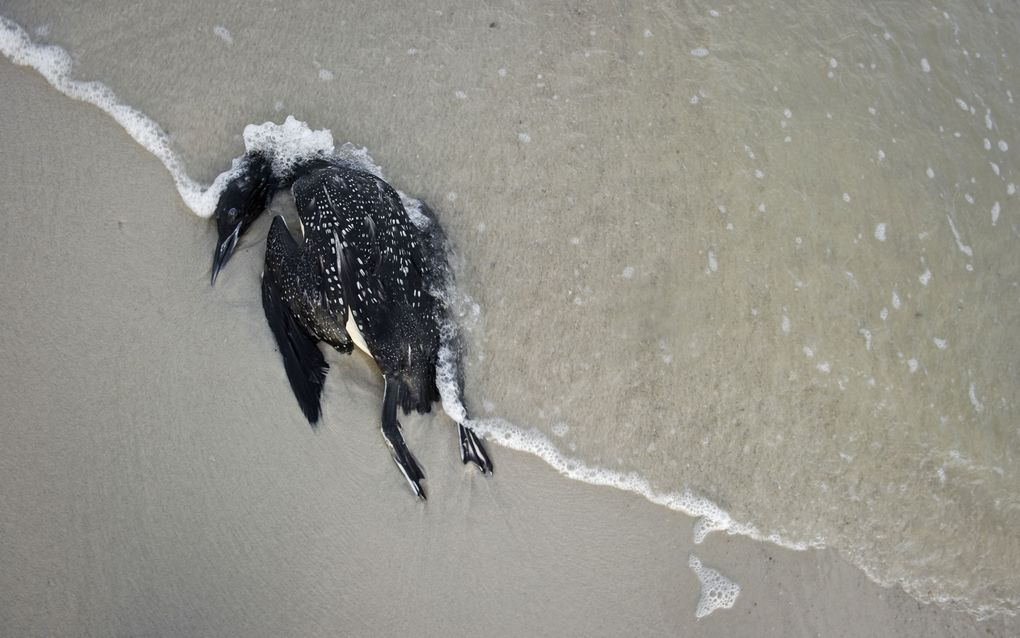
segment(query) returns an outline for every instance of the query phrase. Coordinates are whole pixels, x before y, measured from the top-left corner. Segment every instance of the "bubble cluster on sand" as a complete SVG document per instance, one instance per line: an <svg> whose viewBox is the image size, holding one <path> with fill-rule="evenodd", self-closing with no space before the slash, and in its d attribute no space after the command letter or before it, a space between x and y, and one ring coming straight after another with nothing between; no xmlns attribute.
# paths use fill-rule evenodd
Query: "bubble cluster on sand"
<svg viewBox="0 0 1020 638"><path fill-rule="evenodd" d="M697 556L692 553L689 557L689 566L697 577L701 586L701 595L695 614L698 619L707 616L717 609L728 609L733 607L740 592L740 586L727 578L714 569L704 566Z"/></svg>

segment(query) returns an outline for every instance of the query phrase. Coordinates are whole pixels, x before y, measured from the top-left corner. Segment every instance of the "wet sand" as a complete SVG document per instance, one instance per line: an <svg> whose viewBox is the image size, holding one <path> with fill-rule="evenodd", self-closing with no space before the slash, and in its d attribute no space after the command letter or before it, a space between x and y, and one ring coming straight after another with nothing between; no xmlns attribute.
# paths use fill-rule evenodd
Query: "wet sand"
<svg viewBox="0 0 1020 638"><path fill-rule="evenodd" d="M370 362L361 357L331 358L323 428L314 433L300 417L261 314L257 284L267 217L256 227L214 290L207 285L212 229L184 208L163 168L101 112L55 93L38 74L0 61L3 165L0 189L4 224L1 279L0 452L0 634L12 636L102 635L249 636L300 635L493 635L924 636L1017 635L1015 618L976 622L971 617L919 604L900 590L880 588L831 551L794 552L718 533L696 547L691 540L692 520L625 493L565 480L537 459L493 446L496 475L486 479L458 464L454 424L442 415L403 418L405 434L427 473L428 504L413 500L389 458L376 426L382 387ZM687 563L690 552L743 588L734 608L695 620L699 586Z"/></svg>

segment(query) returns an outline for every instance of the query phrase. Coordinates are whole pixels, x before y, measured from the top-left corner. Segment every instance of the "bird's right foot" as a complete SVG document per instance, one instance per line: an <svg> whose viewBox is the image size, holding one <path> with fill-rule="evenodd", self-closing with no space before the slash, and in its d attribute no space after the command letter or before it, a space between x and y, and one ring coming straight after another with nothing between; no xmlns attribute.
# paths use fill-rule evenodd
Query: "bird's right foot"
<svg viewBox="0 0 1020 638"><path fill-rule="evenodd" d="M470 462L475 464L483 474L492 474L493 470L492 464L481 441L471 429L459 423L460 451L462 463L466 464Z"/></svg>

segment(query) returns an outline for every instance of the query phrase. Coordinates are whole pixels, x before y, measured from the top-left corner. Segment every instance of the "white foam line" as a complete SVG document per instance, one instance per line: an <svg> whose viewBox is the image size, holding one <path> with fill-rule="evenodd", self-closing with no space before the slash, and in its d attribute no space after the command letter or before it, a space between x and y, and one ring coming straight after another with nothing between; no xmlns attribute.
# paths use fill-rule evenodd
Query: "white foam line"
<svg viewBox="0 0 1020 638"><path fill-rule="evenodd" d="M655 491L647 479L636 472L627 473L588 465L580 459L566 455L543 433L535 428L525 429L500 418L470 419L464 424L491 441L508 448L537 456L566 477L593 485L611 487L642 496L651 502L699 519L694 530L694 543L700 543L710 532L718 530L746 536L759 541L766 541L795 550L825 547L820 540L809 542L795 542L775 534L765 534L755 526L737 521L715 503L688 490L668 492ZM444 395L444 408L447 399Z"/></svg>
<svg viewBox="0 0 1020 638"><path fill-rule="evenodd" d="M227 173L220 175L210 188L204 189L186 174L176 154L171 148L168 137L154 121L136 109L119 101L110 88L98 82L88 82L71 79L72 59L60 46L34 44L23 27L0 15L0 52L14 64L31 67L37 71L56 89L67 96L96 106L108 114L122 126L134 140L158 158L171 174L180 195L188 207L202 217L211 217L220 192L228 177Z"/></svg>
<svg viewBox="0 0 1020 638"><path fill-rule="evenodd" d="M590 465L578 458L565 455L548 436L536 428L524 428L498 417L470 419L461 397L462 391L460 367L461 363L457 348L458 326L448 318L441 328L441 344L437 365L437 385L444 411L456 422L462 424L500 446L536 456L567 478L598 486L611 487L642 496L653 504L660 505L698 519L693 530L693 542L699 544L711 531L725 531L730 534L737 534L796 550L826 547L820 538L805 542L792 541L774 533L766 534L753 525L737 521L714 502L687 489L682 491L662 492L655 490L648 479L635 472L626 473ZM449 288L437 293L449 301L459 295L449 276L444 284Z"/></svg>
<svg viewBox="0 0 1020 638"><path fill-rule="evenodd" d="M794 542L775 534L765 534L752 525L736 521L715 503L686 489L681 492L661 492L654 490L648 480L635 472L625 473L588 465L578 458L565 456L540 430L523 428L498 418L470 420L455 390L457 377L456 358L450 348L445 346L440 355L439 383L444 409L454 420L463 423L499 445L538 456L564 476L594 485L613 487L640 495L653 503L700 519L693 530L696 544L712 531L722 530L798 550L825 546L819 539L808 542ZM68 53L58 46L34 44L23 27L0 15L0 52L13 63L35 69L56 89L67 96L96 106L114 118L134 140L158 158L170 173L185 204L201 217L211 217L220 193L234 171L227 171L218 176L211 186L205 188L187 175L167 136L156 122L133 107L120 102L112 90L101 83L71 79L72 60ZM274 160L288 157L288 148L276 146L292 139L288 134L296 131L307 136L311 144L333 144L328 131L309 131L305 125L289 118L283 125L267 124L245 128L245 142L249 149L262 143L274 147ZM382 174L364 150L345 144L338 153L350 161L364 165L377 175Z"/></svg>

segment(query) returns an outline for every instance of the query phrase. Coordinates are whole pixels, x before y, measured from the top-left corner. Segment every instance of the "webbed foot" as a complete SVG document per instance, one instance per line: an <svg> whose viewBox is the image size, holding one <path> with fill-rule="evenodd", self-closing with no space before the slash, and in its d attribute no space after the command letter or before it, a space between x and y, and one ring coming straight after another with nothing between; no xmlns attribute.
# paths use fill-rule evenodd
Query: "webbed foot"
<svg viewBox="0 0 1020 638"><path fill-rule="evenodd" d="M424 501L427 497L420 482L425 479L423 471L415 458L406 445L399 429L399 422L395 422L395 428L388 432L384 424L382 432L385 440L390 449L393 460L407 481L415 495Z"/></svg>
<svg viewBox="0 0 1020 638"><path fill-rule="evenodd" d="M492 463L487 454L481 441L471 429L459 423L460 451L462 463L466 464L470 462L475 464L483 474L491 475L493 471Z"/></svg>

